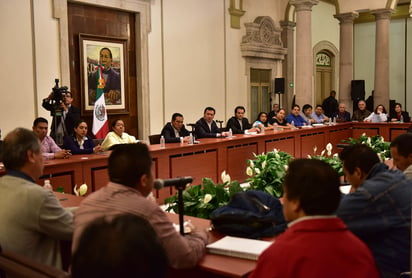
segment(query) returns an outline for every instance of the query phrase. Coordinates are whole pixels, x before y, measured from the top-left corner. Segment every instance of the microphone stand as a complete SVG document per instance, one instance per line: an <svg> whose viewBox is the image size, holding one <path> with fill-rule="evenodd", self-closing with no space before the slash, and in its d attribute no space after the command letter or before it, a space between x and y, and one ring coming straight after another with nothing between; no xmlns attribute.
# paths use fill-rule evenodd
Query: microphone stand
<svg viewBox="0 0 412 278"><path fill-rule="evenodd" d="M179 220L179 224L180 234L184 236L184 208L183 195L183 191L186 187L186 184L182 184L178 185L175 185L175 187L178 191L178 206Z"/></svg>

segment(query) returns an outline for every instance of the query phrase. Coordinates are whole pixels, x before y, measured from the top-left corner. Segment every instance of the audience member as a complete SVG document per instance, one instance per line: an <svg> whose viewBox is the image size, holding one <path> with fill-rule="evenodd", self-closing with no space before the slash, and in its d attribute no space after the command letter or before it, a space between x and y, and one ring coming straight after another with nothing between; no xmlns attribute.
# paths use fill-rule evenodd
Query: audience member
<svg viewBox="0 0 412 278"><path fill-rule="evenodd" d="M204 111L204 116L196 122L195 129L196 137L199 138L211 138L222 137L227 136L227 132L221 132L219 128L217 126L215 121L213 120L215 115L215 109L212 107L206 107Z"/></svg>
<svg viewBox="0 0 412 278"><path fill-rule="evenodd" d="M178 268L190 268L195 266L200 258L202 258L205 252L205 245L208 241L208 235L205 231L193 229L190 235L183 236L176 230L166 214L154 201L147 198L153 188L152 159L147 145L140 143L132 144L116 145L113 150L108 160L108 170L110 182L104 187L99 190L92 193L83 200L75 214L75 229L73 239L72 251L76 252L79 245L79 238L86 226L95 219L103 216L112 217L119 214L128 213L137 215L147 219L152 226L166 252L171 267ZM136 233L136 237L142 236Z"/></svg>
<svg viewBox="0 0 412 278"><path fill-rule="evenodd" d="M323 114L323 109L321 105L317 105L314 112L313 112L311 116L315 123L324 123L330 120L329 119L329 118Z"/></svg>
<svg viewBox="0 0 412 278"><path fill-rule="evenodd" d="M339 105L338 112L336 113L332 116L336 121L337 122L347 122L351 120L350 114L347 110L346 112L346 105L344 103L340 103Z"/></svg>
<svg viewBox="0 0 412 278"><path fill-rule="evenodd" d="M10 251L42 263L59 268L62 267L60 252L60 240L71 240L73 232L73 214L62 207L52 191L47 190L35 183L43 173L43 159L39 139L32 131L17 127L4 138L2 160L7 170L7 174L0 178L0 202L2 209L0 209L0 242L3 250Z"/></svg>
<svg viewBox="0 0 412 278"><path fill-rule="evenodd" d="M138 140L133 136L125 132L125 128L123 120L117 119L111 123L111 129L113 130L108 133L103 141L101 146L103 150L108 150L114 145L119 144L123 144L136 143Z"/></svg>
<svg viewBox="0 0 412 278"><path fill-rule="evenodd" d="M301 126L309 124L308 123L300 114L300 106L296 104L294 105L293 105L291 113L286 117L286 121L290 124L292 124L293 121L293 125L297 126Z"/></svg>
<svg viewBox="0 0 412 278"><path fill-rule="evenodd" d="M264 278L279 277L380 277L371 252L363 242L348 230L342 220L334 215L340 200L340 181L337 172L325 162L313 159L296 159L290 163L283 185L283 214L289 222L289 227L284 233L277 237L275 242L265 250L258 260L256 268L249 277L253 278L260 277Z"/></svg>
<svg viewBox="0 0 412 278"><path fill-rule="evenodd" d="M46 110L50 111L52 118L53 116L50 135L58 144L62 144L64 142L59 142L64 136L71 135L75 124L80 118L80 110L77 106L72 105L73 99L72 93L68 91L64 96L64 102L61 103L60 107L62 110L62 114L56 113L56 108L53 102L53 97L54 93L52 92L47 98L43 99L42 105ZM59 138L57 138L57 134L59 134Z"/></svg>
<svg viewBox="0 0 412 278"><path fill-rule="evenodd" d="M371 114L372 113L368 110L366 110L366 104L364 100L359 100L358 103L358 110L354 111L352 117L352 121L361 121L359 122L365 121L363 120Z"/></svg>
<svg viewBox="0 0 412 278"><path fill-rule="evenodd" d="M406 133L398 136L391 142L390 147L391 156L393 159L393 164L400 170L410 179L412 180L412 133Z"/></svg>
<svg viewBox="0 0 412 278"><path fill-rule="evenodd" d="M39 139L41 143L42 154L44 159L65 158L69 158L71 155L70 150L62 150L55 142L51 137L47 135L48 127L48 122L45 118L39 117L34 120L32 129Z"/></svg>
<svg viewBox="0 0 412 278"><path fill-rule="evenodd" d="M189 141L190 132L185 128L183 115L179 113L174 113L172 116L171 122L167 123L163 128L161 132L161 135L163 135L166 143L179 143L180 141L180 137L184 137L183 138L184 143Z"/></svg>
<svg viewBox="0 0 412 278"><path fill-rule="evenodd" d="M410 117L408 112L406 111L402 111L402 105L399 103L395 103L394 109L395 113L390 115L389 121L394 122L398 121L399 122L410 122Z"/></svg>
<svg viewBox="0 0 412 278"><path fill-rule="evenodd" d="M259 130L260 131L269 130L273 129L273 127L268 121L268 114L265 112L260 112L257 117L256 121L252 124L252 127Z"/></svg>
<svg viewBox="0 0 412 278"><path fill-rule="evenodd" d="M372 90L370 95L369 96L366 100L365 102L366 104L366 108L368 111L372 111L374 108L374 90Z"/></svg>
<svg viewBox="0 0 412 278"><path fill-rule="evenodd" d="M244 118L245 108L242 106L237 106L234 111L235 115L231 117L228 121L226 125L226 130L232 129L232 133L235 134L242 134L246 132L244 131L251 129L252 127L247 118L245 116Z"/></svg>
<svg viewBox="0 0 412 278"><path fill-rule="evenodd" d="M380 122L387 122L387 114L386 110L384 106L380 104L375 109L369 116L364 119L364 122L371 122L375 123Z"/></svg>
<svg viewBox="0 0 412 278"><path fill-rule="evenodd" d="M103 151L103 148L99 145L96 146L91 138L87 136L87 132L88 128L87 123L83 120L79 120L74 127L74 131L73 135L64 137L64 148L70 150L72 154L85 154L98 153Z"/></svg>
<svg viewBox="0 0 412 278"><path fill-rule="evenodd" d="M312 106L309 104L305 104L302 109L302 112L300 114L305 121L309 124L311 124L315 123L315 121L312 117Z"/></svg>
<svg viewBox="0 0 412 278"><path fill-rule="evenodd" d="M378 155L368 146L364 144L355 144L345 148L339 155L343 163L343 168L346 179L352 186L352 192L344 196L337 211L337 215L342 218L350 230L366 243L372 252L382 277L399 277L400 272L410 271L411 199L412 182L401 171L388 169L388 166L380 162Z"/></svg>
<svg viewBox="0 0 412 278"><path fill-rule="evenodd" d="M338 102L336 99L336 91L332 90L330 93L330 96L323 100L322 105L321 105L326 116L330 118L331 117L338 112Z"/></svg>
<svg viewBox="0 0 412 278"><path fill-rule="evenodd" d="M270 122L272 125L276 124L281 127L285 128L286 127L290 127L290 124L285 120L286 113L285 109L281 108L276 115L276 117L271 119Z"/></svg>
<svg viewBox="0 0 412 278"><path fill-rule="evenodd" d="M111 220L104 216L93 221L86 227L79 239L79 244L77 249L73 256L71 268L71 278L93 278L116 277L129 278L144 277L159 278L166 277L168 266L167 256L155 231L150 224L145 218L136 215L128 214L122 214L115 217Z"/></svg>
<svg viewBox="0 0 412 278"><path fill-rule="evenodd" d="M279 104L275 103L276 104L273 104L272 110L269 112L268 117L269 122L270 120L275 118L277 113L279 112L280 108Z"/></svg>

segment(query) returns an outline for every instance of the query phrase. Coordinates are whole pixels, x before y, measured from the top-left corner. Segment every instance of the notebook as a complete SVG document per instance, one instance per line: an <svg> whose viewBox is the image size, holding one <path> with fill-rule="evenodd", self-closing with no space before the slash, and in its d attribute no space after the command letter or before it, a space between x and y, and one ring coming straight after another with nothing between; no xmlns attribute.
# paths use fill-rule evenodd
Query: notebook
<svg viewBox="0 0 412 278"><path fill-rule="evenodd" d="M252 260L257 260L260 254L274 242L251 239L236 237L226 236L221 239L217 241L206 246L209 253L230 256L235 257Z"/></svg>

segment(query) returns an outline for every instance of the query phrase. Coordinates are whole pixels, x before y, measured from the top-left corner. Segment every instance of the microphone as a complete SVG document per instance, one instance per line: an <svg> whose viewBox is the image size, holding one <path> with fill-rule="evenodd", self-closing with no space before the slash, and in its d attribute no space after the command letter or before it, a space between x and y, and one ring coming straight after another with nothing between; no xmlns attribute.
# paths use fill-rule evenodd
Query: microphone
<svg viewBox="0 0 412 278"><path fill-rule="evenodd" d="M193 181L193 177L187 176L185 177L174 178L168 179L156 179L154 182L154 188L158 190L161 189L165 187L174 186L185 186Z"/></svg>

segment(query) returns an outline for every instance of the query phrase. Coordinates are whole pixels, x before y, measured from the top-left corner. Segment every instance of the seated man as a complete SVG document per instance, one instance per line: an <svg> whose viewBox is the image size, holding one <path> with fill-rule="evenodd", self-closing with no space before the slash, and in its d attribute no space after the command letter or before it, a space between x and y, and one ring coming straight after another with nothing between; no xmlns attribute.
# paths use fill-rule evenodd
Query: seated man
<svg viewBox="0 0 412 278"><path fill-rule="evenodd" d="M73 256L71 271L72 278L81 278L86 277L90 278L113 277L131 278L140 277L146 277L161 278L166 277L168 266L166 254L162 246L156 233L146 219L132 214L122 214L110 220L105 217L98 218L86 227L79 240L79 246Z"/></svg>
<svg viewBox="0 0 412 278"><path fill-rule="evenodd" d="M291 113L290 112L286 118L286 121L290 124L294 123L293 124L293 125L298 126L308 125L308 122L304 120L302 116L300 114L300 106L296 104L294 105L293 105Z"/></svg>
<svg viewBox="0 0 412 278"><path fill-rule="evenodd" d="M309 104L305 104L304 106L303 104L302 110L300 114L305 121L309 124L311 124L315 123L315 121L312 117L312 109L313 109L311 105Z"/></svg>
<svg viewBox="0 0 412 278"><path fill-rule="evenodd" d="M358 103L358 110L354 111L352 117L352 121L357 121L361 122L365 120L364 119L368 117L371 113L370 111L366 109L366 104L364 100L359 100Z"/></svg>
<svg viewBox="0 0 412 278"><path fill-rule="evenodd" d="M407 178L401 171L388 169L388 166L380 162L378 155L368 146L364 144L355 144L345 148L339 155L343 163L343 168L347 181L352 185L353 191L343 197L336 214L342 218L350 230L368 245L372 252L382 277L398 277L401 272L410 271L411 195L412 181Z"/></svg>
<svg viewBox="0 0 412 278"><path fill-rule="evenodd" d="M226 125L226 129L228 132L231 128L233 134L241 134L245 133L245 129L246 131L252 127L247 118L245 116L244 118L245 108L242 106L237 106L234 111L236 116L232 116L228 121Z"/></svg>
<svg viewBox="0 0 412 278"><path fill-rule="evenodd" d="M44 159L65 158L69 158L71 155L70 150L63 150L59 147L58 147L53 138L47 135L48 127L48 122L45 118L39 117L34 120L32 130L37 135L40 140L42 148L42 154Z"/></svg>
<svg viewBox="0 0 412 278"><path fill-rule="evenodd" d="M196 122L195 128L196 138L214 138L218 137L227 136L228 132L221 132L219 128L217 126L216 122L213 120L215 115L215 109L212 107L206 107L204 111L204 116Z"/></svg>
<svg viewBox="0 0 412 278"><path fill-rule="evenodd" d="M283 185L283 214L289 222L289 227L284 233L277 237L275 242L265 250L258 260L256 268L248 278L292 277L296 278L305 277L380 277L372 255L368 248L362 241L349 231L343 221L334 214L339 204L340 198L340 181L337 172L330 166L322 161L314 159L296 159L290 163Z"/></svg>
<svg viewBox="0 0 412 278"><path fill-rule="evenodd" d="M0 244L3 249L25 256L41 263L60 268L62 264L60 254L60 240L71 240L73 232L73 216L71 212L62 207L52 191L45 189L34 182L43 174L43 159L39 139L32 131L21 128L17 128L9 133L4 139L2 160L7 170L7 175L0 178L0 202L2 209L0 209Z"/></svg>
<svg viewBox="0 0 412 278"><path fill-rule="evenodd" d="M344 103L340 103L338 108L338 112L333 115L332 118L333 118L337 121L335 122L347 122L351 120L350 114L347 110L346 112L346 106Z"/></svg>
<svg viewBox="0 0 412 278"><path fill-rule="evenodd" d="M391 156L393 159L393 164L407 176L408 178L412 180L412 133L406 133L398 136L391 142L390 147Z"/></svg>
<svg viewBox="0 0 412 278"><path fill-rule="evenodd" d="M323 110L322 105L316 105L315 111L311 115L315 122L316 123L324 123L329 121L329 118L323 114Z"/></svg>
<svg viewBox="0 0 412 278"><path fill-rule="evenodd" d="M166 143L179 143L180 141L180 137L183 137L183 142L188 142L190 134L190 132L186 129L184 124L183 123L184 119L182 114L178 113L174 113L172 116L171 122L167 123L164 127L161 132L161 135L163 135Z"/></svg>
<svg viewBox="0 0 412 278"><path fill-rule="evenodd" d="M199 260L205 253L205 246L208 241L208 234L204 231L194 229L190 235L184 236L177 232L172 223L166 214L154 201L147 198L153 189L152 158L149 150L146 144L138 143L130 144L116 145L108 160L108 170L110 182L104 187L99 190L92 193L83 200L75 214L75 228L72 249L75 253L79 246L79 239L86 226L96 219L103 216L110 217L120 214L127 213L134 214L147 219L153 228L166 252L170 266L174 268L190 268L195 266ZM142 235L136 234L136 238Z"/></svg>

